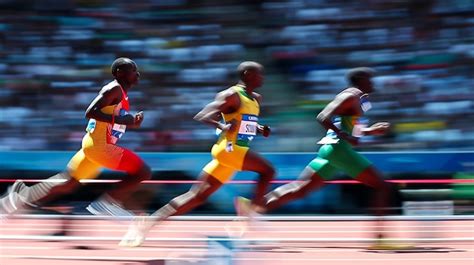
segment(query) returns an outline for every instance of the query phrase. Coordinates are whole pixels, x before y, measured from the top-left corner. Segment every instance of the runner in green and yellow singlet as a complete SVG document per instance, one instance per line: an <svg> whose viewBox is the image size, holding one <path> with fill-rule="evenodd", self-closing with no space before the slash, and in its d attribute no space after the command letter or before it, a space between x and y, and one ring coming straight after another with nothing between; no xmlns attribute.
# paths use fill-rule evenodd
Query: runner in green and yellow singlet
<svg viewBox="0 0 474 265"><path fill-rule="evenodd" d="M275 173L272 165L260 155L249 148L251 142L255 137L259 133L266 137L270 135L270 127L259 125L258 120L260 109L261 96L253 91L263 84L263 67L259 63L248 61L240 64L237 69L240 79L239 83L217 94L215 100L203 108L193 119L210 125L220 131L220 137L213 146L211 151L213 158L203 169L200 178L201 182L195 185L187 192L173 199L167 204L152 214L152 218L144 220L136 219L119 245L132 247L141 245L144 241L146 234L154 224L171 216L184 214L205 202L209 196L216 191L238 171L252 171L258 173L259 177L253 201L254 205L263 205L263 197L267 191L268 186Z"/></svg>

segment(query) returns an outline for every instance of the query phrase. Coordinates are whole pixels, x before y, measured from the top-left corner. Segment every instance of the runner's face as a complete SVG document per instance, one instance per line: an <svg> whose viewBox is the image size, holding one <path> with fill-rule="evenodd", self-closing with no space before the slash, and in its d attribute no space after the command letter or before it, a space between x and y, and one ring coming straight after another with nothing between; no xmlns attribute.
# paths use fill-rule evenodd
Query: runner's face
<svg viewBox="0 0 474 265"><path fill-rule="evenodd" d="M248 82L251 85L255 87L259 87L262 86L264 79L263 73L260 69L256 69L254 70L249 70L247 78Z"/></svg>
<svg viewBox="0 0 474 265"><path fill-rule="evenodd" d="M127 79L130 83L134 85L137 84L140 76L140 74L138 70L138 68L136 64L133 64L128 73L127 71Z"/></svg>
<svg viewBox="0 0 474 265"><path fill-rule="evenodd" d="M364 92L369 93L374 92L373 83L370 77L368 76L360 80L360 87Z"/></svg>
<svg viewBox="0 0 474 265"><path fill-rule="evenodd" d="M133 85L137 84L140 76L140 74L136 65L137 64L131 64L126 67L125 67L119 72L120 76L119 76L122 80L131 85Z"/></svg>

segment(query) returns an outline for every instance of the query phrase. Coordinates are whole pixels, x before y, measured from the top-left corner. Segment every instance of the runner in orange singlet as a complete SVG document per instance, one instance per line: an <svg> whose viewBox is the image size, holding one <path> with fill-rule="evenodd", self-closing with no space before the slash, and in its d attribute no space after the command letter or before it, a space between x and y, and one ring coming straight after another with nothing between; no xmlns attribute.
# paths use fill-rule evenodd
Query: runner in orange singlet
<svg viewBox="0 0 474 265"><path fill-rule="evenodd" d="M12 186L7 196L0 201L0 209L3 213L10 214L29 205L42 205L61 195L68 194L80 187L80 180L96 178L103 167L114 170L126 172L128 177L118 183L117 187L89 205L87 209L94 214L113 215L129 215L130 213L122 208L121 204L138 185L141 181L149 179L151 175L150 168L132 151L117 145L118 140L122 137L127 128L138 128L141 124L144 117L141 111L133 115L129 113L129 102L127 94L128 90L137 83L140 75L136 63L129 58L118 58L112 63L111 70L115 79L103 87L87 109L86 116L89 120L82 143L82 148L71 158L66 170L52 177L47 181L28 187L22 181L16 181Z"/></svg>

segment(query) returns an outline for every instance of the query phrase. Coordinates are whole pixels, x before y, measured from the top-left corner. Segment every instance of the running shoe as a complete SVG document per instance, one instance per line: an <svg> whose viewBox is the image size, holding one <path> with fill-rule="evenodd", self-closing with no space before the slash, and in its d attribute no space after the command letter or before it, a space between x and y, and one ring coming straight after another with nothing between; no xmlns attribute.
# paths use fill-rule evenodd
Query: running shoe
<svg viewBox="0 0 474 265"><path fill-rule="evenodd" d="M119 246L124 247L137 247L143 244L146 238L146 236L153 226L153 221L145 216L136 216L130 225L127 232L119 244Z"/></svg>

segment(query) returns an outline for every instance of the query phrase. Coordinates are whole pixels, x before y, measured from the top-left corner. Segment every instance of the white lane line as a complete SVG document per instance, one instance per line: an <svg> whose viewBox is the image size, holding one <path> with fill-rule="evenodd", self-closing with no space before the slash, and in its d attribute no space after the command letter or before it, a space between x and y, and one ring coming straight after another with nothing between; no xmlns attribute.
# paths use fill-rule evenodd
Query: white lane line
<svg viewBox="0 0 474 265"><path fill-rule="evenodd" d="M1 255L0 258L11 258L34 259L70 260L80 260L84 261L86 260L109 261L139 261L162 260L184 260L189 261L208 260L212 261L212 258L217 258L221 259L222 256L215 255L217 256L184 257L162 256L146 257L132 257L110 256L59 256L37 255ZM302 258L280 257L270 258L248 257L234 257L232 261L331 261L336 262L347 261L351 262L364 261L364 262L371 261L393 261L393 257L383 258ZM401 257L397 256L397 261L472 261L472 258L440 258L442 257L425 258Z"/></svg>
<svg viewBox="0 0 474 265"><path fill-rule="evenodd" d="M341 248L334 249L322 247L318 248L319 247L290 246L268 245L254 246L256 245L250 245L252 252L262 252L257 248L273 247L277 248L270 250L266 250L263 252L268 252L275 253L291 251L318 253L337 253L342 252L346 253L359 252L367 249L363 247L347 249ZM178 247L153 247L131 248L107 248L107 246L101 245L89 245L90 248L98 248L92 250L103 251L118 251L137 252L178 251L183 251L184 246ZM19 246L5 246L2 250L44 250L67 251L72 251L77 250L70 248L66 249L58 247ZM185 250L186 254L193 253L202 253L203 250L207 250L207 244L197 248L194 244L194 246L186 247ZM474 252L474 249L462 249L466 252ZM246 249L250 246L243 245L238 247ZM439 251L445 251L450 248L440 248ZM436 252L437 248L432 251ZM420 248L422 252L424 248Z"/></svg>
<svg viewBox="0 0 474 265"><path fill-rule="evenodd" d="M126 248L108 248L105 246L87 246L93 248L98 248L92 250L101 251L126 251L131 252L129 251L145 252L168 251L183 251L183 248ZM49 246L51 247L31 246L2 246L3 250L46 250L65 251L70 251L79 250L81 249L65 248L57 247ZM201 252L206 249L207 245L203 245L203 247L199 248L193 247L195 248L186 248L186 253L195 251L196 252Z"/></svg>
<svg viewBox="0 0 474 265"><path fill-rule="evenodd" d="M47 247L29 246L1 246L2 250L54 250L59 250L59 248L55 247Z"/></svg>
<svg viewBox="0 0 474 265"><path fill-rule="evenodd" d="M266 215L257 217L256 219L265 221L362 221L385 220L399 220L403 221L418 220L474 220L474 215L451 215L413 216L404 215L388 216L381 217L356 215L352 216L348 215L340 216L310 216L296 215L288 216ZM101 220L130 220L134 217L118 217L106 216L84 215L51 215L29 214L23 215L14 215L9 218L40 219L57 219L66 218L70 219ZM173 216L168 219L171 220L207 221L223 221L244 220L248 218L237 216L199 216L188 215L184 216Z"/></svg>
<svg viewBox="0 0 474 265"><path fill-rule="evenodd" d="M352 230L351 231L347 230L343 231L339 230L311 230L307 231L291 230L282 230L275 228L266 228L268 229L247 231L249 233L262 232L298 234L325 233L343 234L354 233L367 233L386 232L386 230L382 230L378 231L368 229ZM168 227L164 227L151 230L150 233L204 233L202 232L211 233L216 233L227 232L223 229L219 230L200 230L196 229L190 230L185 229L167 230ZM421 229L417 230L397 230L392 232L403 233L415 233L419 232L428 233L472 233L474 236L474 229L460 230L428 230ZM128 229L83 229L67 228L66 230L69 232L124 232ZM36 231L42 231L51 232L52 228L8 228L7 231L23 231L27 232ZM232 228L239 228L237 227L229 227Z"/></svg>
<svg viewBox="0 0 474 265"><path fill-rule="evenodd" d="M277 241L286 242L373 242L375 239L367 238L333 238L335 237L326 238L316 237L318 238L304 237L270 237L262 238L256 237L240 238L216 237L211 240L218 240L236 242L246 242L250 241L257 242L273 242ZM111 237L89 236L56 236L34 235L0 235L0 240L38 240L77 241L120 241L122 237ZM474 241L474 237L451 237L449 238L391 238L390 241L393 242L453 242L462 241L460 242ZM149 241L156 241L177 242L181 241L196 242L206 242L210 239L206 237L175 237L171 238L167 237L151 237L146 239Z"/></svg>
<svg viewBox="0 0 474 265"><path fill-rule="evenodd" d="M341 229L359 229L365 226L357 225L331 226L325 225L321 225L320 223L316 223L312 225L303 225L296 223L292 225L280 225L276 223L264 223L273 228L299 228L297 229L315 228L315 227L327 229L331 228L335 228L341 231ZM395 225L381 225L388 228L392 227L395 228L399 227L410 228L472 228L474 225L474 221L470 224L423 224L424 220L418 225L407 225L403 224ZM128 227L130 223L119 224L115 223L105 224L101 223L97 224L93 223L85 223L81 224L76 222L73 220L68 220L66 221L71 222L70 227ZM20 222L16 223L7 223L1 224L5 227L23 227L27 226L48 227L56 227L59 225L56 223L48 223L26 222ZM191 225L196 228L222 228L222 224L218 225L205 225L185 223L181 224L173 224L163 223L161 224L156 224L161 227L170 228L177 228L188 227ZM237 225L238 223L229 222L228 224ZM367 226L371 227L372 225L368 223ZM56 221L61 222L61 219Z"/></svg>
<svg viewBox="0 0 474 265"><path fill-rule="evenodd" d="M356 252L361 250L363 248L357 249L313 249L301 247L285 247L280 249L269 251L274 253L290 251L315 252L333 252L337 253L342 252ZM106 250L105 251L116 251L139 252L150 252L163 251L167 252L172 251L183 251L183 248L167 248L169 247L163 248L156 247L150 248L107 248L98 246L98 251ZM26 246L7 246L2 248L5 250L38 250L73 251L77 249L63 249L56 247L48 247ZM193 248L186 248L185 251L186 254L193 253L201 253L206 250L208 246L204 245L200 248L195 247ZM258 248L252 245L253 250L258 252ZM93 248L96 246L88 246ZM247 248L244 245L243 248Z"/></svg>
<svg viewBox="0 0 474 265"><path fill-rule="evenodd" d="M386 258L250 258L252 257L246 258L240 258L239 257L232 259L239 261L327 261L336 262L347 261L351 262L356 261L363 261L365 262L370 261L374 261L378 262L383 261L394 261L394 257ZM397 261L472 261L472 258L405 258L397 257Z"/></svg>

